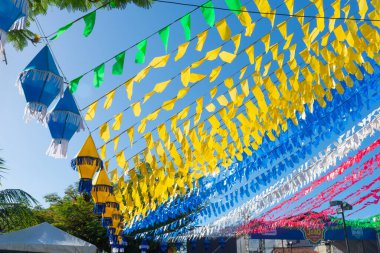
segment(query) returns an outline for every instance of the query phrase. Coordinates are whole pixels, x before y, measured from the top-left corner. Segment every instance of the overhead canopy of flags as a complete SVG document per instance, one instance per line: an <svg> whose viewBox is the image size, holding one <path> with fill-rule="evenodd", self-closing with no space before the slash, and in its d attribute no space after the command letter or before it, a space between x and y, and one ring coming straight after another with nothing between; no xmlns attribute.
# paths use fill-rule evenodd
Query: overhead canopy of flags
<svg viewBox="0 0 380 253"><path fill-rule="evenodd" d="M375 179L352 195L346 194L361 180L371 178L379 167L379 140L373 137L380 129L380 53L380 5L378 1L357 0L348 2L315 0L295 4L293 0L287 0L280 4L266 0L255 0L243 5L239 0L226 0L222 9L216 1L208 1L125 50L120 51L109 60L94 64L94 68L86 71L76 77L65 87L46 46L21 74L19 80L28 102L27 113L42 121L52 101L65 89L63 96L46 118L53 140L48 154L64 158L69 140L82 126L81 111L91 134L72 162L73 168L78 170L80 177L80 192L91 192L96 205L95 211L103 216L102 224L108 228L110 237L116 246L124 234L138 237L180 241L202 237L217 237L242 233L262 233L278 227L325 226L325 217L335 214L333 210L322 205L337 196L342 196L363 209L379 201L375 188L379 180ZM75 92L85 83L80 81L90 74L94 88L98 88L113 78L106 75L108 67L112 74L126 76L124 69L128 60L134 64L142 64L138 73L129 73L124 81L79 110L74 99ZM85 25L84 36L88 36L94 27L98 9L59 29L51 39L56 40L77 21L83 19ZM317 193L321 198L304 200L308 194L315 193L320 184L337 183ZM196 10L205 22L206 29L196 29L191 21L197 15ZM151 50L150 44L162 42L162 53ZM173 36L184 36L178 45L173 45ZM352 225L367 224L367 220L353 221ZM46 90L53 90L45 100L43 95ZM320 212L309 215L314 209Z"/></svg>

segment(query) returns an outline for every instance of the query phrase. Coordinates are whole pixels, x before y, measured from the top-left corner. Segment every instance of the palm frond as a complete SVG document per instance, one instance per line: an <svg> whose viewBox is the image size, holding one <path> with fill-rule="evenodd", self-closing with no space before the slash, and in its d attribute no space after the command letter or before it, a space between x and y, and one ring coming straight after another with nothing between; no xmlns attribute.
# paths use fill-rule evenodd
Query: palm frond
<svg viewBox="0 0 380 253"><path fill-rule="evenodd" d="M33 213L31 209L27 206L23 204L8 204L0 208L0 232L8 232L20 229L31 226L36 225L38 222Z"/></svg>
<svg viewBox="0 0 380 253"><path fill-rule="evenodd" d="M5 205L12 204L23 204L27 206L37 205L38 201L31 196L31 195L24 191L19 189L6 189L0 191L0 208Z"/></svg>

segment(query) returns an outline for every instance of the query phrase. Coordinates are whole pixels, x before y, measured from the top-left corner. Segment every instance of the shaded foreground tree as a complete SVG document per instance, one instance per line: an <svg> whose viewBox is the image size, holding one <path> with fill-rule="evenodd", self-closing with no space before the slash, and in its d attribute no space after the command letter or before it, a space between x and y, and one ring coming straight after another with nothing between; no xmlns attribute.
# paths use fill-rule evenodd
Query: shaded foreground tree
<svg viewBox="0 0 380 253"><path fill-rule="evenodd" d="M86 12L94 8L106 5L108 5L107 9L117 8L122 9L126 7L127 5L132 3L140 7L145 8L149 8L154 0L28 0L29 4L29 17L26 24L26 29L20 30L13 30L8 33L8 40L17 50L21 50L26 47L29 41L36 43L38 42L40 36L36 32L29 29L31 22L33 22L38 15L44 15L48 13L50 7L55 7L61 10Z"/></svg>
<svg viewBox="0 0 380 253"><path fill-rule="evenodd" d="M0 232L4 232L9 231L16 230L19 228L30 226L35 224L36 221L34 217L30 208L34 205L38 203L33 197L26 192L22 190L18 189L5 189L0 191ZM1 179L3 179L3 174L6 169L4 166L4 160L0 157L0 188L1 186Z"/></svg>
<svg viewBox="0 0 380 253"><path fill-rule="evenodd" d="M38 223L47 222L75 236L96 245L100 249L109 251L110 249L108 238L106 233L106 229L101 226L101 217L93 213L94 204L90 196L81 194L76 190L78 186L70 186L65 190L65 194L62 198L56 194L49 194L44 197L49 206L48 208L44 209L40 207L33 210L34 215L38 222Z"/></svg>

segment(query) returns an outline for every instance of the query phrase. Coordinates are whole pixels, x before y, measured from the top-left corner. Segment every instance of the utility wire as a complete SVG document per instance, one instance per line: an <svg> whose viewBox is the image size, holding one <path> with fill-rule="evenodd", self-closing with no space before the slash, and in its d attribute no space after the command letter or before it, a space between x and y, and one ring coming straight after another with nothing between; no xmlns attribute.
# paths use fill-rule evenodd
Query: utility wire
<svg viewBox="0 0 380 253"><path fill-rule="evenodd" d="M341 20L345 20L366 21L372 21L370 22L376 21L380 21L380 19L366 19L356 18L336 17L320 16L306 15L288 14L284 13L268 12L253 11L232 9L220 7L216 7L202 6L202 8L209 8L219 10L237 12L245 12L253 14L267 15L284 16L290 17L309 18L330 19ZM171 1L163 0L153 0L156 2L162 3L179 5L183 6L200 7L199 5L186 3L180 3Z"/></svg>

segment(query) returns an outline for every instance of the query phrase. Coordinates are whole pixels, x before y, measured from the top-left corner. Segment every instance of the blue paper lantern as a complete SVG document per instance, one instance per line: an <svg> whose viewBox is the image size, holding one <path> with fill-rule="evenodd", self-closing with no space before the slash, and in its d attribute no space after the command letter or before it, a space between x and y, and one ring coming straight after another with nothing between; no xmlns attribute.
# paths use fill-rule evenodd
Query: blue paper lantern
<svg viewBox="0 0 380 253"><path fill-rule="evenodd" d="M45 119L48 108L56 97L61 93L62 96L64 84L63 79L60 75L49 48L46 45L34 58L20 74L17 80L20 92L23 91L27 104L25 108L24 117L26 123L32 119L36 119L42 123Z"/></svg>
<svg viewBox="0 0 380 253"><path fill-rule="evenodd" d="M220 247L223 249L225 247L226 241L223 237L221 238L220 238L218 242L219 242Z"/></svg>
<svg viewBox="0 0 380 253"><path fill-rule="evenodd" d="M146 240L145 239L143 240L142 241L139 247L139 248L141 251L141 253L145 253L149 250L149 246Z"/></svg>
<svg viewBox="0 0 380 253"><path fill-rule="evenodd" d="M190 244L191 242L191 248L194 249L195 249L197 245L197 241L194 239L192 240L191 240Z"/></svg>
<svg viewBox="0 0 380 253"><path fill-rule="evenodd" d="M166 242L162 242L160 246L162 252L166 252L167 250L167 243Z"/></svg>
<svg viewBox="0 0 380 253"><path fill-rule="evenodd" d="M79 112L79 110L73 97L68 88L64 91L64 95L58 102L53 111L47 114L47 122L51 135L53 139L50 146L47 151L47 155L57 158L65 158L66 156L69 141L76 132L84 129L83 125L83 121Z"/></svg>
<svg viewBox="0 0 380 253"><path fill-rule="evenodd" d="M205 238L203 243L204 245L205 252L206 251L208 251L210 246L210 240L207 238Z"/></svg>
<svg viewBox="0 0 380 253"><path fill-rule="evenodd" d="M175 243L177 251L181 251L180 250L182 246L182 243L180 242L176 242L176 245Z"/></svg>
<svg viewBox="0 0 380 253"><path fill-rule="evenodd" d="M4 44L6 41L8 31L13 30L19 30L25 28L26 21L28 13L28 0L1 0L0 9L0 52L4 54Z"/></svg>

